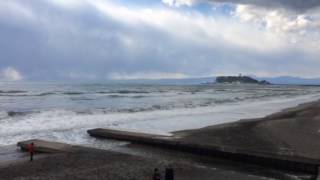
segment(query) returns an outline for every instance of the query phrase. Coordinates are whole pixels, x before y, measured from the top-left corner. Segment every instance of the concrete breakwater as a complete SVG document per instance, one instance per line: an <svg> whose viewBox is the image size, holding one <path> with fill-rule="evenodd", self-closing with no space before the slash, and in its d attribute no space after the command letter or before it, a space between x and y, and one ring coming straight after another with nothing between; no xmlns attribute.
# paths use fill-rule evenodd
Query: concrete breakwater
<svg viewBox="0 0 320 180"><path fill-rule="evenodd" d="M23 155L19 162L15 160L0 168L0 179L58 179L110 179L114 180L121 179L132 179L147 180L151 179L155 167L159 168L163 174L163 170L169 166L174 168L175 174L177 180L203 180L222 179L235 180L244 179L248 180L283 179L294 180L304 176L304 179L315 179L314 176L307 174L292 173L288 175L287 173L256 166L252 167L254 171L248 171L237 166L221 166L214 163L210 164L198 162L198 159L181 157L180 159L175 156L180 156L181 152L177 152L171 155L164 152L169 152L165 149L161 149L161 156L143 156L119 152L67 144L36 139L20 142L19 141L18 146L25 150L28 144L32 142L35 144L35 149L36 153L34 162L30 164L27 153L19 152Z"/></svg>
<svg viewBox="0 0 320 180"><path fill-rule="evenodd" d="M251 151L247 149L243 149L235 147L219 145L219 144L214 145L207 143L199 143L184 141L182 139L171 137L165 136L161 136L150 134L122 131L107 129L93 129L87 131L89 135L94 137L121 140L136 143L149 145L177 150L187 152L210 156L214 156L234 161L238 161L245 162L268 167L271 168L298 172L309 173L314 175L318 175L318 169L320 162L318 159L312 159L295 155L278 154L258 151Z"/></svg>
<svg viewBox="0 0 320 180"><path fill-rule="evenodd" d="M55 153L72 152L75 148L76 147L68 144L56 142L51 142L38 139L30 139L32 140L22 141L17 143L17 146L21 148L23 150L27 150L28 146L31 142L35 144L35 151L41 153Z"/></svg>

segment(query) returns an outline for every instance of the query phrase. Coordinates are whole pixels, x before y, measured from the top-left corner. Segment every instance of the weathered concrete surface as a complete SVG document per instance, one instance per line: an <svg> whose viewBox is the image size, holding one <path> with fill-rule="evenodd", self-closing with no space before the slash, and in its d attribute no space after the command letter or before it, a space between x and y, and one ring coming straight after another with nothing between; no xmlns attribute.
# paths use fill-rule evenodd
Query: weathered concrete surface
<svg viewBox="0 0 320 180"><path fill-rule="evenodd" d="M299 157L312 160L317 163L320 159L320 108L320 101L315 101L317 102L308 103L273 114L260 119L242 120L238 122L208 127L196 130L182 131L175 133L184 141L189 142L208 143L214 145L233 147L250 151L266 153L291 157Z"/></svg>
<svg viewBox="0 0 320 180"><path fill-rule="evenodd" d="M156 140L164 139L162 140L172 139L172 137L170 136L166 136L160 135L150 134L135 132L123 131L119 130L100 128L96 128L98 129L89 130L87 131L89 135L97 137L106 138L116 139L119 140L123 140L125 139L129 141L134 141L138 139L140 140L138 141L150 141L150 139L158 139Z"/></svg>
<svg viewBox="0 0 320 180"><path fill-rule="evenodd" d="M266 117L258 119L244 120L238 122L209 127L195 130L176 132L175 137L165 137L154 135L135 133L105 129L95 129L87 131L90 135L96 137L109 138L128 141L156 146L209 155L214 155L235 160L243 161L280 168L310 172L316 175L320 164L320 101L310 103L306 103Z"/></svg>
<svg viewBox="0 0 320 180"><path fill-rule="evenodd" d="M319 164L320 158L320 135L319 131L320 127L320 101L318 101L302 104L296 107L287 109L277 113L259 119L243 120L237 122L213 126L200 129L176 132L176 136L180 137L182 141L193 143L208 143L213 145L233 147L239 149L246 150L249 152L257 152L263 154L268 154L273 155L278 158L285 157L295 161Z"/></svg>
<svg viewBox="0 0 320 180"><path fill-rule="evenodd" d="M35 146L34 147L34 148L36 152L45 153L56 153L71 152L75 150L76 149L75 146L70 145L68 144L56 142L52 142L36 139L31 139L33 140L22 141L17 143L17 147L18 146L23 150L27 150L27 146L33 142Z"/></svg>
<svg viewBox="0 0 320 180"><path fill-rule="evenodd" d="M309 159L304 157L296 156L289 156L285 154L273 154L266 152L259 152L253 151L249 149L242 149L234 147L229 146L229 147L210 144L210 143L202 143L197 142L185 141L181 139L170 138L166 137L165 138L157 136L151 135L150 137L146 134L135 133L122 131L113 130L105 129L95 129L91 130L88 130L88 132L91 136L103 138L108 138L129 141L141 144L146 144L150 145L178 150L206 155L210 155L222 157L229 159L240 161L244 161L270 167L281 168L291 170L304 172L308 172L314 174L318 174L318 167L320 163L317 159Z"/></svg>
<svg viewBox="0 0 320 180"><path fill-rule="evenodd" d="M176 136L180 136L182 140L189 142L209 143L215 145L234 147L259 152L267 152L273 154L304 157L310 159L320 160L320 132L320 101L315 101L317 102L308 103L273 114L260 119L242 120L238 122L231 123L208 127L200 129L194 130L176 132Z"/></svg>
<svg viewBox="0 0 320 180"><path fill-rule="evenodd" d="M8 180L15 179L45 179L54 180L63 179L67 180L82 179L98 180L102 179L123 180L151 180L153 168L159 168L163 176L164 169L169 166L169 165L175 169L176 180L213 180L211 179L220 180L244 180L263 180L272 176L272 179L280 180L283 179L289 180L300 179L295 176L289 175L285 173L275 172L266 170L268 176L261 176L254 173L243 172L235 170L222 169L214 166L204 166L192 161L174 160L164 157L160 159L150 158L102 150L100 150L78 146L73 146L61 143L38 140L33 140L20 143L21 145L31 142L38 143L45 151L49 150L50 155L44 158L36 159L33 163L26 161L23 163L19 163L4 167L0 167L0 179L4 179ZM72 149L72 153L68 152L65 152L65 147ZM311 178L302 178L306 180ZM58 153L50 153L52 152L60 152Z"/></svg>

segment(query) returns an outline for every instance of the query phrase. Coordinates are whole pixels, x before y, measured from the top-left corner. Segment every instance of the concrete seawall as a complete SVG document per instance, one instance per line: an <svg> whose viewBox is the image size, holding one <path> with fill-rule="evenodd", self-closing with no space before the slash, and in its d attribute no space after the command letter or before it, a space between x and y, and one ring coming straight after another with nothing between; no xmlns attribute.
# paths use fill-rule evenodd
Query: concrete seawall
<svg viewBox="0 0 320 180"><path fill-rule="evenodd" d="M55 142L51 142L38 139L30 139L32 140L22 141L17 143L17 146L26 151L29 144L32 142L35 144L35 151L41 153L61 153L70 152L74 151L75 147L71 145L63 143Z"/></svg>
<svg viewBox="0 0 320 180"><path fill-rule="evenodd" d="M309 173L314 175L318 175L318 169L320 162L318 159L312 159L298 156L294 155L290 156L281 154L282 153L277 154L265 152L261 152L251 151L247 149L241 149L233 147L220 146L218 145L194 143L183 141L181 139L173 138L166 136L161 136L149 134L122 131L107 129L93 129L87 131L89 135L94 137L121 140L136 143L150 145L159 147L172 149L181 151L194 153L203 155L214 156L234 161L246 162L271 168L299 172Z"/></svg>
<svg viewBox="0 0 320 180"><path fill-rule="evenodd" d="M152 152L158 155L152 157L148 156L143 156L119 152L67 144L36 139L17 143L24 150L32 141L35 145L35 151L40 153L36 153L34 162L30 163L27 153L20 152L22 157L18 163L16 160L6 164L2 168L0 162L0 179L71 179L110 179L114 180L123 179L134 179L145 180L152 179L152 175L155 167L159 169L163 175L163 170L169 166L175 169L175 179L179 180L183 179L192 180L205 180L220 179L237 180L241 179L250 180L281 179L294 180L300 177L304 177L304 179L315 179L313 175L308 174L292 173L276 171L257 166L253 167L252 172L248 171L240 166L220 166L214 163L211 164L198 162L198 159L190 158L176 158L176 156L180 156L181 152L174 152L174 154L166 154L167 150L163 149L159 152Z"/></svg>

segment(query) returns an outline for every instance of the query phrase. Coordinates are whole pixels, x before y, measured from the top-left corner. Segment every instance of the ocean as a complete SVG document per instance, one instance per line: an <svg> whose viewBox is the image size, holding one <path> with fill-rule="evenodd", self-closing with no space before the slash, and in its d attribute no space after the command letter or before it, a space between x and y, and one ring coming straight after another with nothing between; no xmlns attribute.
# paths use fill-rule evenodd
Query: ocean
<svg viewBox="0 0 320 180"><path fill-rule="evenodd" d="M207 126L237 121L241 119L261 117L302 103L316 100L320 98L320 87L310 86L264 85L220 85L216 84L200 85L170 85L132 84L128 85L115 83L111 84L68 83L1 83L0 84L0 146L15 144L19 141L34 138L100 147L102 142L87 135L86 130L94 128L109 128L167 135L174 131L199 128Z"/></svg>

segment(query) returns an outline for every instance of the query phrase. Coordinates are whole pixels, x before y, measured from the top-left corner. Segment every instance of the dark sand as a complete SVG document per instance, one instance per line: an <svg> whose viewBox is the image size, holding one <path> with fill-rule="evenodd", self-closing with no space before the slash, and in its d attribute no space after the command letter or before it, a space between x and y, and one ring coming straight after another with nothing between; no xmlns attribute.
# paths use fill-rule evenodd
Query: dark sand
<svg viewBox="0 0 320 180"><path fill-rule="evenodd" d="M296 107L284 110L280 112L258 119L242 120L237 122L208 127L200 129L176 132L175 135L185 141L204 144L208 144L258 152L264 152L274 154L294 155L317 160L320 160L320 101L310 103L302 104Z"/></svg>
<svg viewBox="0 0 320 180"><path fill-rule="evenodd" d="M131 153L127 154L102 150L98 150L89 148L78 148L78 150L68 153L61 153L49 154L45 156L37 154L34 162L28 162L28 158L26 155L23 161L16 161L9 165L0 167L0 179L30 179L43 180L41 179L56 180L61 179L65 180L72 179L85 179L96 180L100 179L113 180L150 180L152 175L153 169L156 167L163 171L169 165L175 168L176 180L210 180L214 179L221 180L238 180L242 179L249 180L262 180L267 178L292 180L297 179L297 175L265 169L261 167L248 166L244 168L247 165L237 163L230 166L221 162L208 158L170 151L135 146L130 148L133 150L139 150L139 154ZM299 179L310 179L310 176L302 175ZM250 171L245 169L248 168L255 171Z"/></svg>
<svg viewBox="0 0 320 180"><path fill-rule="evenodd" d="M139 145L128 145L130 146L117 148L116 152L86 148L79 148L75 151L48 155L37 154L34 162L30 163L25 153L19 152L14 152L20 155L15 158L0 163L0 180L5 179L35 179L39 180L46 179L88 179L127 180L150 180L152 175L153 169L156 167L163 171L168 165L172 166L175 170L177 180L245 180L280 179L288 180L299 179L311 179L315 177L304 174L299 174L284 172L248 164L244 162L234 162L227 160L181 152L177 151ZM223 146L227 146L254 151L266 152L279 154L279 152L289 155L293 153L305 157L316 159L320 159L320 139L319 135L320 123L320 101L310 103L259 119L245 120L233 123L203 128L201 129L176 132L176 137L186 141Z"/></svg>

